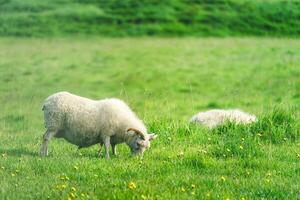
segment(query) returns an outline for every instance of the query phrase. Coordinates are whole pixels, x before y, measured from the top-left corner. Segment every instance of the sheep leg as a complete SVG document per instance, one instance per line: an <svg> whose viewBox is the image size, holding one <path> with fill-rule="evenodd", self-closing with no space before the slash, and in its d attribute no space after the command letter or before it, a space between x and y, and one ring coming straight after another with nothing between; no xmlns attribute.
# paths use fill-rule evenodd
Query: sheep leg
<svg viewBox="0 0 300 200"><path fill-rule="evenodd" d="M47 130L44 135L43 138L43 142L41 146L40 155L43 156L47 156L48 154L48 144L52 136L55 135L56 132L54 131Z"/></svg>
<svg viewBox="0 0 300 200"><path fill-rule="evenodd" d="M103 143L99 143L99 147L100 147L98 151L98 157L101 157L102 149Z"/></svg>
<svg viewBox="0 0 300 200"><path fill-rule="evenodd" d="M117 151L116 144L112 144L112 151L113 155L117 156Z"/></svg>
<svg viewBox="0 0 300 200"><path fill-rule="evenodd" d="M110 158L109 155L110 139L110 137L109 136L105 136L104 141L104 143L106 155L105 154L106 159L109 159Z"/></svg>

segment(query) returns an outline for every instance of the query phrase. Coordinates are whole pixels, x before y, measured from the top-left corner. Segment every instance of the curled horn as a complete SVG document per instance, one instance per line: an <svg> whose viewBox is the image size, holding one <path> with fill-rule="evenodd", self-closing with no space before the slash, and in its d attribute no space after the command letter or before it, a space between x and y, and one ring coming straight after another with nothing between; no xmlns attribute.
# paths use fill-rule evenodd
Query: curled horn
<svg viewBox="0 0 300 200"><path fill-rule="evenodd" d="M134 128L131 128L127 129L127 133L129 131L134 131L136 134L141 136L144 141L145 139L145 138L142 132Z"/></svg>

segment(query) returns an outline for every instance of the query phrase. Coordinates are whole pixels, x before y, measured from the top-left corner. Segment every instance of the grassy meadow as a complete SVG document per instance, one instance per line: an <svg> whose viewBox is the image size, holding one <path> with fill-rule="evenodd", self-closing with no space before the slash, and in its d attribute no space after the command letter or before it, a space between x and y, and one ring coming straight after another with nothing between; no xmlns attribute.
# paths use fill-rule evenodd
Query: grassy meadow
<svg viewBox="0 0 300 200"><path fill-rule="evenodd" d="M300 71L300 39L250 38L118 38L88 37L83 36L63 38L0 38L0 199L248 199L300 199L300 143L299 139ZM60 139L52 139L49 146L49 157L41 158L39 152L42 136L44 132L42 106L43 100L49 95L59 91L67 91L94 99L113 97L124 99L143 120L151 131L159 135L142 159L130 157L128 148L124 145L118 145L119 155L108 160L97 157L97 146L77 151L76 147ZM187 124L188 119L197 112L213 108L238 108L258 115L259 121L249 126L238 126L227 124L214 130Z"/></svg>

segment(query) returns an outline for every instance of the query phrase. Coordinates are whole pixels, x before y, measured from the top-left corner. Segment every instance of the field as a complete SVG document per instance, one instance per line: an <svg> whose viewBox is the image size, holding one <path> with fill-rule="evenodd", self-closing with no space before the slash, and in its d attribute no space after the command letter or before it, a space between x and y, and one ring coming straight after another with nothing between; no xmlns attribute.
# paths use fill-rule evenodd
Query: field
<svg viewBox="0 0 300 200"><path fill-rule="evenodd" d="M16 38L0 38L0 199L74 199L103 199L276 199L300 199L300 146L299 135L300 75L300 39L254 38L146 38L113 38L91 37L87 38L77 37L44 39ZM151 131L159 135L143 158L130 158L129 149L124 145L119 145L119 155L109 160L98 158L96 146L78 151L76 147L61 139L53 139L49 145L50 157L42 158L38 155L44 128L41 107L44 99L49 95L59 91L69 91L79 95L97 99L109 97L117 97L125 100L145 122ZM235 108L237 107L260 116L258 122L248 127L227 124L213 131L187 124L188 118L199 111L214 108Z"/></svg>

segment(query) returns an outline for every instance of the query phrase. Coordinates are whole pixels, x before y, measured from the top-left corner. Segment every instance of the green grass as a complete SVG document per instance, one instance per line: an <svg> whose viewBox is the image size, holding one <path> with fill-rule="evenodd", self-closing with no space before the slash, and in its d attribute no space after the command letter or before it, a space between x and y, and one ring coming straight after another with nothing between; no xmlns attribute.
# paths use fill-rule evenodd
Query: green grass
<svg viewBox="0 0 300 200"><path fill-rule="evenodd" d="M269 36L292 36L296 37L300 35L300 0L162 0L113 0L109 1L105 0L18 0L0 0L0 36L43 36L82 35L129 36L159 35L160 36L222 36L258 35Z"/></svg>
<svg viewBox="0 0 300 200"><path fill-rule="evenodd" d="M141 199L143 195L150 199L240 199L299 199L300 177L299 105L300 101L300 39L229 38L225 39L212 38L200 39L191 38L179 39L140 38L134 39L74 38L33 39L0 38L0 199L66 199L71 193L71 187L75 187L79 199L86 199L80 193L88 193L90 199ZM86 148L77 153L76 147L61 139L53 139L49 145L50 156L42 159L38 154L44 129L43 124L42 102L48 95L61 90L92 98L118 97L124 99L146 123L150 131L155 132L159 135L158 139L152 142L150 150L146 152L143 159L129 157L129 148L124 145L119 145L119 156L107 161L103 158L97 158L97 147ZM212 131L193 125L187 125L188 118L199 111L214 108L235 108L237 107L260 116L258 122L249 126L237 126L229 123ZM137 187L132 190L128 188L129 182L134 182Z"/></svg>

